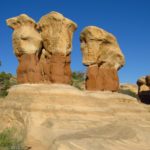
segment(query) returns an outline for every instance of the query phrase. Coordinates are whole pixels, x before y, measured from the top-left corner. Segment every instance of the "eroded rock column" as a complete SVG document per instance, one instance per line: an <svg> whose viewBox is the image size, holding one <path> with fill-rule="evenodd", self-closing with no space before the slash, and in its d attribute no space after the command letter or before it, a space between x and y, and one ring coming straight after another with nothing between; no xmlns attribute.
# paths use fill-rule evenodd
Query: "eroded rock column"
<svg viewBox="0 0 150 150"><path fill-rule="evenodd" d="M8 19L7 21L7 25L13 29L14 29L13 36L13 44L14 52L17 58L18 58L19 64L17 70L17 79L19 83L35 83L40 82L42 81L42 77L40 72L39 59L39 54L41 53L42 47L42 39L40 34L36 29L36 24L34 20L28 16L24 14L21 15L13 18Z"/></svg>
<svg viewBox="0 0 150 150"><path fill-rule="evenodd" d="M113 91L117 91L119 87L119 80L117 71L125 64L125 60L123 55L120 49L116 39L113 35L105 31L104 30L94 26L87 26L81 33L80 37L82 54L83 54L83 64L87 66L87 70L86 87L87 90L98 90L105 91L103 90Z"/></svg>
<svg viewBox="0 0 150 150"><path fill-rule="evenodd" d="M38 28L40 32L42 37L43 43L44 48L47 55L50 59L49 64L50 64L49 68L50 66L51 81L54 83L70 83L71 79L70 57L72 46L72 40L73 34L77 27L77 25L72 21L66 18L61 14L56 12L52 12L46 15L41 18L38 24Z"/></svg>
<svg viewBox="0 0 150 150"><path fill-rule="evenodd" d="M24 14L7 20L7 25L13 29L14 29L13 36L13 44L14 52L18 59L19 65L17 71L17 78L19 83L60 83L69 84L71 81L71 71L70 64L71 62L70 57L72 46L72 40L73 34L77 27L77 25L72 21L66 18L59 13L55 12L51 12L41 18L37 25L34 20L28 16Z"/></svg>

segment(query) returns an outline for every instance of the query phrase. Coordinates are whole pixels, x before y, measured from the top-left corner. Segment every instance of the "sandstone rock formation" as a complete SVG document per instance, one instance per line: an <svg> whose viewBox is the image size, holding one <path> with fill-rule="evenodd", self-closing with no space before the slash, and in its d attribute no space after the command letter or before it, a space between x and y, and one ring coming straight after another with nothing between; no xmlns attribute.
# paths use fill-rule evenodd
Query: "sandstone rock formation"
<svg viewBox="0 0 150 150"><path fill-rule="evenodd" d="M87 66L88 66L87 76L86 85L87 90L104 90L117 91L119 87L119 79L117 73L118 70L125 64L125 60L123 55L120 49L116 39L113 35L105 31L104 30L94 26L87 26L81 33L80 37L82 54L83 54L83 64Z"/></svg>
<svg viewBox="0 0 150 150"><path fill-rule="evenodd" d="M137 102L138 101L134 98L123 94L105 91L106 92L81 91L68 85L44 84L24 84L20 85L16 85L9 90L9 95L3 100L0 99L0 133L7 128L17 128L16 132L17 136L24 140L24 144L32 150L149 150L150 144L150 107Z"/></svg>
<svg viewBox="0 0 150 150"><path fill-rule="evenodd" d="M38 28L41 32L41 35L42 37L45 50L49 53L49 55L57 54L61 54L65 56L69 55L71 52L72 44L72 40L73 32L76 30L77 26L74 22L66 18L61 14L57 12L52 12L42 17L38 23Z"/></svg>
<svg viewBox="0 0 150 150"><path fill-rule="evenodd" d="M42 48L42 39L40 34L36 29L36 24L34 20L28 16L24 14L21 15L13 18L8 19L7 21L7 25L13 29L14 29L13 36L13 44L14 52L18 59L19 63L19 65L17 71L17 79L19 83L28 83L26 82L32 83L36 83L40 81L41 81L42 77L40 71L39 62L38 64L39 59L38 56L41 52Z"/></svg>
<svg viewBox="0 0 150 150"><path fill-rule="evenodd" d="M140 99L143 103L150 104L150 75L142 77L139 79L138 79L137 83L138 87L138 94Z"/></svg>
<svg viewBox="0 0 150 150"><path fill-rule="evenodd" d="M72 21L66 18L61 14L56 12L52 12L42 17L38 23L38 29L40 32L43 40L43 44L45 51L44 54L43 52L43 57L45 52L46 54L45 58L46 57L50 58L51 77L51 81L55 83L70 83L71 79L70 57L72 46L72 40L73 34L77 27L77 25Z"/></svg>
<svg viewBox="0 0 150 150"><path fill-rule="evenodd" d="M19 83L40 83L44 82L49 83L62 83L69 84L71 80L70 56L72 45L72 39L73 33L78 26L73 22L62 15L56 12L52 12L47 15L42 17L38 24L31 18L24 14L17 17L11 18L7 20L7 25L13 29L14 29L13 36L13 42L14 52L18 59L19 65L17 71L17 78Z"/></svg>
<svg viewBox="0 0 150 150"><path fill-rule="evenodd" d="M42 48L42 39L40 34L36 29L36 24L34 20L28 16L24 14L21 15L13 18L8 19L7 21L7 25L13 29L14 29L13 36L13 44L14 52L17 57L19 57L25 54L31 54L40 53L40 52Z"/></svg>

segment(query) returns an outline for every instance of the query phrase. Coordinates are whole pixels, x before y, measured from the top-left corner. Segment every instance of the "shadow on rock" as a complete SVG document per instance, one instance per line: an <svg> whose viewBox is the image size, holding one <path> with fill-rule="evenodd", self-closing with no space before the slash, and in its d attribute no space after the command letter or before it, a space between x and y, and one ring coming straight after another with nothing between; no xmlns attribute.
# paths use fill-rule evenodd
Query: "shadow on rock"
<svg viewBox="0 0 150 150"><path fill-rule="evenodd" d="M143 91L139 93L139 97L142 103L149 104L150 104L150 90L148 91Z"/></svg>

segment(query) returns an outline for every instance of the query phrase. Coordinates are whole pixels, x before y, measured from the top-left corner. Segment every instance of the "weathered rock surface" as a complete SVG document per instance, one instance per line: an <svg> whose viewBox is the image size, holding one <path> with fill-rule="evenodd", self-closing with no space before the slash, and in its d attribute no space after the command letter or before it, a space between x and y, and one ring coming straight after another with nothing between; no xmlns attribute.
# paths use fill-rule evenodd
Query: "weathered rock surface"
<svg viewBox="0 0 150 150"><path fill-rule="evenodd" d="M42 83L42 76L39 63L38 57L34 54L25 54L19 57L19 64L17 70L17 79L18 83L37 83L41 81Z"/></svg>
<svg viewBox="0 0 150 150"><path fill-rule="evenodd" d="M39 59L37 55L33 54L27 55L29 54L23 54L19 59L19 65L17 69L17 77L18 83L57 83L70 84L71 82L71 70L70 65L71 61L70 60L70 56L53 55L52 55L50 59Z"/></svg>
<svg viewBox="0 0 150 150"><path fill-rule="evenodd" d="M59 83L70 84L71 80L71 73L70 62L71 64L70 56L72 45L72 39L73 33L78 26L73 22L62 15L56 12L52 12L47 15L42 17L37 25L33 19L24 14L7 20L7 25L13 29L14 29L13 36L13 42L14 52L18 59L19 65L17 71L17 78L19 83Z"/></svg>
<svg viewBox="0 0 150 150"><path fill-rule="evenodd" d="M40 34L36 29L36 24L34 20L28 16L24 14L21 15L7 20L6 21L8 26L14 29L13 36L13 46L15 55L18 57L22 56L24 54L31 54L40 53L42 46L42 39Z"/></svg>
<svg viewBox="0 0 150 150"><path fill-rule="evenodd" d="M122 53L115 37L111 34L107 32L102 29L95 26L88 26L82 31L80 36L81 44L81 48L83 55L83 64L88 65L94 64L98 64L102 67L107 68L114 68L117 70L122 67L125 63L125 61L124 57Z"/></svg>
<svg viewBox="0 0 150 150"><path fill-rule="evenodd" d="M18 83L37 83L42 81L42 79L39 62L39 54L41 53L42 49L42 39L40 34L36 29L36 24L34 20L28 16L24 14L21 15L13 18L11 18L6 21L8 26L14 29L13 36L13 44L14 52L18 59L19 63L17 70L17 77Z"/></svg>
<svg viewBox="0 0 150 150"><path fill-rule="evenodd" d="M147 76L143 77L141 77L140 80L139 78L137 82L138 88L138 94L141 101L147 104L150 104L150 75Z"/></svg>
<svg viewBox="0 0 150 150"><path fill-rule="evenodd" d="M86 85L85 85L87 90L97 90L97 89L102 91L106 90L111 91L117 91L119 87L119 81L117 71L113 68L101 68L97 66L99 65L90 65L87 70L87 74Z"/></svg>
<svg viewBox="0 0 150 150"><path fill-rule="evenodd" d="M87 78L87 83L87 89L94 90L104 90L117 91L119 87L119 79L117 73L118 70L125 64L125 60L115 37L111 34L107 32L100 28L93 26L87 26L81 33L80 38L81 44L81 48L83 55L83 64L87 66L92 66L92 67L88 69ZM97 68L96 70L100 70L98 75L96 71L95 70L94 80L93 77L94 72L93 72L91 77L89 73L89 72L93 67L94 66L98 66L93 68ZM100 85L101 86L94 87L92 86L96 83ZM105 74L109 73L109 75Z"/></svg>
<svg viewBox="0 0 150 150"><path fill-rule="evenodd" d="M46 60L48 56L49 59L50 57L50 71L48 72L51 72L51 82L54 83L65 83L69 84L71 81L71 71L70 64L71 62L70 57L72 46L72 40L73 34L77 27L77 25L72 21L66 18L61 14L57 12L52 12L42 17L38 23L38 31L39 29L42 37L43 43L43 45L45 50L46 51L42 54L44 56L45 54L44 53L46 53Z"/></svg>
<svg viewBox="0 0 150 150"><path fill-rule="evenodd" d="M42 17L38 23L38 29L41 31L41 35L42 37L45 50L50 54L61 54L65 56L69 55L71 53L72 45L72 40L73 34L77 27L77 25L72 21L67 18L66 18L61 14L57 12L50 12L50 13Z"/></svg>
<svg viewBox="0 0 150 150"><path fill-rule="evenodd" d="M129 96L117 93L107 92L82 92L73 87L65 85L61 85L26 84L22 85L18 85L11 88L8 97L0 101L0 131L8 127L16 127L19 135L25 137L25 145L32 148L30 150L78 150L82 149L87 150L114 150L118 149L129 150L129 149L136 150L148 150L150 146L150 107L143 104L138 103L136 99Z"/></svg>

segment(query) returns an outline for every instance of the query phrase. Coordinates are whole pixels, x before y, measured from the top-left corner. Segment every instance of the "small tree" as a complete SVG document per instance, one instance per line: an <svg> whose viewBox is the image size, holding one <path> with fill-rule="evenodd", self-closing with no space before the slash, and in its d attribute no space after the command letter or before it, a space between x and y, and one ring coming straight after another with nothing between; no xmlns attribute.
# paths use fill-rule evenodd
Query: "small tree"
<svg viewBox="0 0 150 150"><path fill-rule="evenodd" d="M85 78L85 73L83 72L73 72L72 75L72 85L77 88L81 90L85 89L83 88L84 86L83 87Z"/></svg>
<svg viewBox="0 0 150 150"><path fill-rule="evenodd" d="M9 93L7 91L10 87L11 86L10 79L12 76L10 73L1 72L0 75L0 96L2 97L7 95Z"/></svg>

